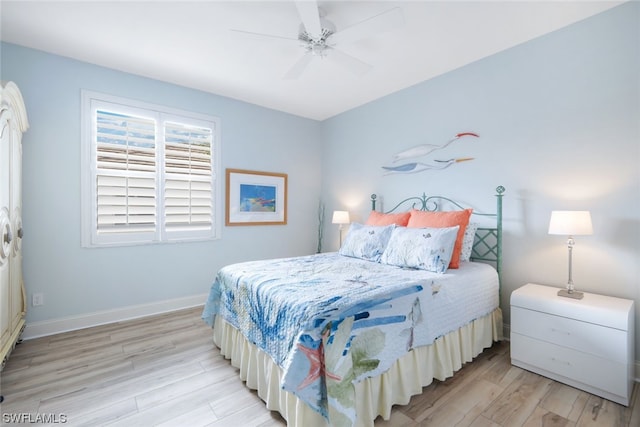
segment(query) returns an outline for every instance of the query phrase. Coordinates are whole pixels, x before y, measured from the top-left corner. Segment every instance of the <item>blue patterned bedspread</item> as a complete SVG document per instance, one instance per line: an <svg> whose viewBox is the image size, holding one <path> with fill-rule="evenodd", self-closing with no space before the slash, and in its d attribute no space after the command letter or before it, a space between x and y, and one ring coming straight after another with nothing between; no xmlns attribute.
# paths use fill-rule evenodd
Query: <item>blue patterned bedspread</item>
<svg viewBox="0 0 640 427"><path fill-rule="evenodd" d="M335 252L292 258L248 262L226 266L219 271L213 284L202 317L211 326L218 315L240 331L252 343L271 356L284 372L282 386L330 420L331 425L352 425L355 418L354 382L384 372L400 357L414 347L430 344L439 336L493 310L497 305L497 283L495 295L484 308L466 308L454 274L441 274L405 269L342 256ZM447 311L460 304L470 319L452 320ZM494 269L484 265L495 273L487 276L490 283L497 276ZM433 319L422 314L432 310L437 316Z"/></svg>

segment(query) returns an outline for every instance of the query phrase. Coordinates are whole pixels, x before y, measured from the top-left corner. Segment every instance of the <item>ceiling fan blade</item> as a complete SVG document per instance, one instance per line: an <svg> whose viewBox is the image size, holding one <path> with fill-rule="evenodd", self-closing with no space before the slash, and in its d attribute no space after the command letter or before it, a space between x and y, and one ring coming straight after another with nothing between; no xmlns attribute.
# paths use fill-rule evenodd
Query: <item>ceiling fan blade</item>
<svg viewBox="0 0 640 427"><path fill-rule="evenodd" d="M322 35L322 30L317 2L314 0L297 0L295 3L300 17L306 31L312 38L317 39Z"/></svg>
<svg viewBox="0 0 640 427"><path fill-rule="evenodd" d="M330 52L326 56L327 59L332 61L351 72L356 76L360 77L367 73L372 67L371 65L360 60L338 49L332 48Z"/></svg>
<svg viewBox="0 0 640 427"><path fill-rule="evenodd" d="M313 55L309 54L304 54L292 67L284 76L284 79L290 80L294 80L300 77L303 72L313 59Z"/></svg>
<svg viewBox="0 0 640 427"><path fill-rule="evenodd" d="M259 40L277 39L294 42L299 43L299 41L297 38L287 37L275 35L270 34L258 33L248 31L233 29L229 30L234 33L241 36Z"/></svg>
<svg viewBox="0 0 640 427"><path fill-rule="evenodd" d="M369 18L338 31L330 36L330 41L337 44L354 42L374 35L404 26L404 19L402 11L399 6Z"/></svg>

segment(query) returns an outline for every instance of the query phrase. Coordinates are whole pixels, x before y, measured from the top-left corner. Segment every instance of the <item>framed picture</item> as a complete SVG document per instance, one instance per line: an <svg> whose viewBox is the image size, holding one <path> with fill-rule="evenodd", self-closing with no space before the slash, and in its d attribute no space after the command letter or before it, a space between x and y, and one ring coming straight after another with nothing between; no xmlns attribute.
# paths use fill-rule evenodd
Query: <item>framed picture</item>
<svg viewBox="0 0 640 427"><path fill-rule="evenodd" d="M274 173L235 169L226 169L226 215L225 222L226 226L247 225L283 225L287 223L287 174Z"/></svg>

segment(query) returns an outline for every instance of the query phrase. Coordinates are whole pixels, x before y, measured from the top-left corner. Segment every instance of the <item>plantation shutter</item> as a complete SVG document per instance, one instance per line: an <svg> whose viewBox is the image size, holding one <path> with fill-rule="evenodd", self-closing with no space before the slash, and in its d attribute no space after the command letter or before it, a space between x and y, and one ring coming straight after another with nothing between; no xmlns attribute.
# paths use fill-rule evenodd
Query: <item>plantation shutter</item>
<svg viewBox="0 0 640 427"><path fill-rule="evenodd" d="M97 230L98 234L113 233L155 232L157 223L156 218L156 125L153 119L133 116L97 109L96 128L96 174Z"/></svg>
<svg viewBox="0 0 640 427"><path fill-rule="evenodd" d="M219 119L212 116L82 90L82 143L81 152L83 177L81 182L82 214L82 247L117 246L210 240L219 238L221 227L219 219L222 204L216 171L220 168L220 130Z"/></svg>
<svg viewBox="0 0 640 427"><path fill-rule="evenodd" d="M164 122L164 129L165 140L164 149L165 174L164 189L164 212L165 228L166 232L197 230L211 230L212 224L212 161L213 129L172 122Z"/></svg>

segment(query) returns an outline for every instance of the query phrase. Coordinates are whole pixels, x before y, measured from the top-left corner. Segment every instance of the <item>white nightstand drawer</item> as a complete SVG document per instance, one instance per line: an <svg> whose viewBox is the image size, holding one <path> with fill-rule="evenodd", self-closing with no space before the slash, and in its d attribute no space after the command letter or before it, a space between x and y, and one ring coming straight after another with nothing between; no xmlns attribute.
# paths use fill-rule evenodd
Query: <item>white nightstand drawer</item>
<svg viewBox="0 0 640 427"><path fill-rule="evenodd" d="M627 360L627 351L620 351L628 347L628 339L626 331L619 330L563 317L517 307L511 307L511 331L540 340L559 345L624 364Z"/></svg>
<svg viewBox="0 0 640 427"><path fill-rule="evenodd" d="M618 396L628 396L627 384L628 370L626 365L601 358L565 347L538 340L512 332L511 339L511 354L512 362L516 365L520 362L534 366L533 371L537 368L548 371L584 384L596 385L600 389Z"/></svg>
<svg viewBox="0 0 640 427"><path fill-rule="evenodd" d="M524 308L544 313L550 314L625 331L629 331L633 324L633 301L624 299L593 294L585 292L582 300L557 296L558 288L534 284L528 284L513 292L511 296L511 306Z"/></svg>

